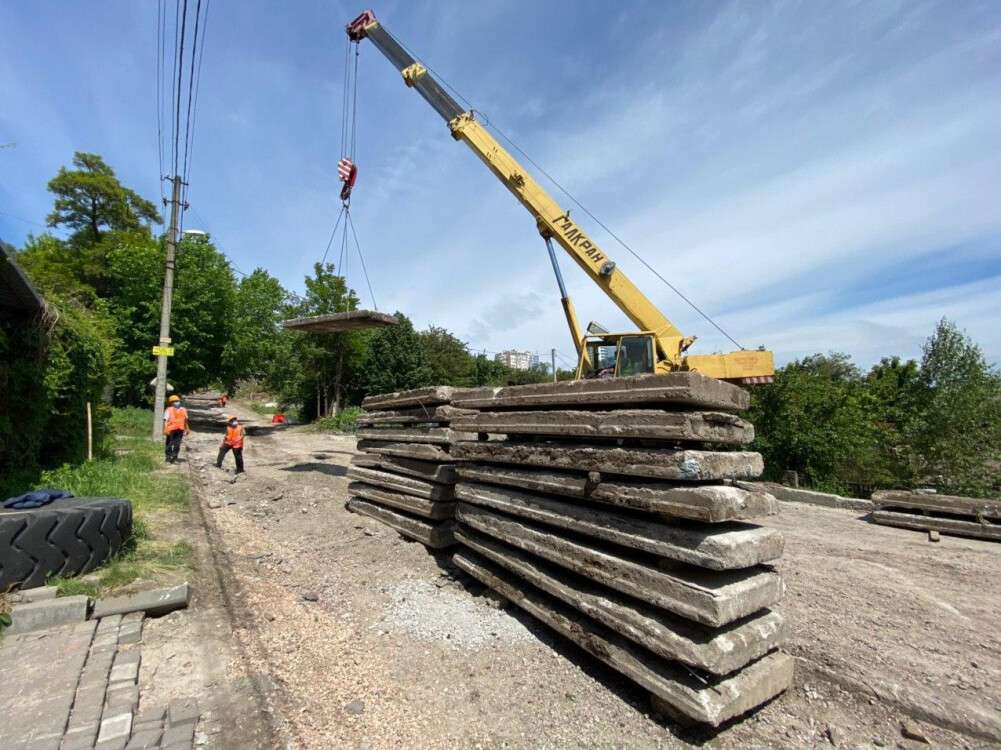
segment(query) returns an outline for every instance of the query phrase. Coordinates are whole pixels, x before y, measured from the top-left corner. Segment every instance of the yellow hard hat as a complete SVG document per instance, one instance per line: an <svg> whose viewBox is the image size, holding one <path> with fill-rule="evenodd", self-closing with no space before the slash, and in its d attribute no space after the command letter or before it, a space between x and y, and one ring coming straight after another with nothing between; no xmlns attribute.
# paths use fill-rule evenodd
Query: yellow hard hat
<svg viewBox="0 0 1001 750"><path fill-rule="evenodd" d="M227 417L227 421L229 421L238 420L238 416L236 415L228 415Z"/></svg>
<svg viewBox="0 0 1001 750"><path fill-rule="evenodd" d="M177 395L171 395L168 399L168 403L172 403L180 401L180 397Z"/></svg>

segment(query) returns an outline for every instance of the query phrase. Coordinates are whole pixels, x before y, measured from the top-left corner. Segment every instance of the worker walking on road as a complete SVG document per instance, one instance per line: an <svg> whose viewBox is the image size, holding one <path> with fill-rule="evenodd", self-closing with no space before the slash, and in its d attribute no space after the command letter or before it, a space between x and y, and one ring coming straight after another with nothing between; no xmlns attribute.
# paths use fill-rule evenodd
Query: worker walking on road
<svg viewBox="0 0 1001 750"><path fill-rule="evenodd" d="M165 446L165 460L173 465L178 459L182 440L184 435L190 432L187 410L182 406L180 397L172 394L168 399L168 407L164 412L164 433L166 437Z"/></svg>
<svg viewBox="0 0 1001 750"><path fill-rule="evenodd" d="M236 415L230 415L228 419L226 434L220 447L216 463L217 468L222 468L223 461L228 451L232 449L236 465L236 474L244 474L243 453L245 431L244 427L240 424Z"/></svg>

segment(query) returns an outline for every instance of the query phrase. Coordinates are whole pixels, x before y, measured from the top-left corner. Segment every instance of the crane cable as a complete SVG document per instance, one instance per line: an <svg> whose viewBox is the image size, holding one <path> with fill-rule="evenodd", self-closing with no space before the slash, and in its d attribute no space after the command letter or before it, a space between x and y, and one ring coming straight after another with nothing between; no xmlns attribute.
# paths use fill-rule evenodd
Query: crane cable
<svg viewBox="0 0 1001 750"><path fill-rule="evenodd" d="M636 251L599 219L547 171L542 167L496 125L490 119L482 110L476 109L470 101L457 90L442 76L423 60L422 60L401 41L387 30L382 29L415 60L420 61L421 65L469 108L470 113L479 115L485 125L493 130L572 202L577 206L621 246L732 343L740 349L745 349L707 313L661 274Z"/></svg>

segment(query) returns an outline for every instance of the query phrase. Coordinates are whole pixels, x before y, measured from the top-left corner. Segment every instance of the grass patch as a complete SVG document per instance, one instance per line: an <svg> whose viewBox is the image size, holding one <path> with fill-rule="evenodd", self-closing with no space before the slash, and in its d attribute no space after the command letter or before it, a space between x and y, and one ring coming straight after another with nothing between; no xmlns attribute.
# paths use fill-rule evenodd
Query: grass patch
<svg viewBox="0 0 1001 750"><path fill-rule="evenodd" d="M315 420L310 426L313 431L326 432L353 433L357 427L357 421L363 410L359 407L352 406L344 408L336 416L325 417Z"/></svg>
<svg viewBox="0 0 1001 750"><path fill-rule="evenodd" d="M189 509L191 498L190 487L185 478L172 472L162 471L163 457L162 444L148 439L153 416L147 409L114 409L110 422L110 437L94 461L62 466L42 473L36 486L66 489L78 496L109 496L126 498L132 502L134 516L132 537L112 560L88 576L87 580L56 578L51 583L59 588L60 595L83 593L94 596L125 585L139 578L153 579L165 572L190 566L192 551L187 543L172 544L157 539L155 532L156 519L163 512L181 512Z"/></svg>

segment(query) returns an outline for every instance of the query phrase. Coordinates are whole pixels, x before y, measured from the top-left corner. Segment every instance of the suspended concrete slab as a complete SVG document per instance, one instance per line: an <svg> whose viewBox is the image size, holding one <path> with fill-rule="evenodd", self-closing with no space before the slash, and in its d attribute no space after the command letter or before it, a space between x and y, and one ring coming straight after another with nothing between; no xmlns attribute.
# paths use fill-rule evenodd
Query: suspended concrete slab
<svg viewBox="0 0 1001 750"><path fill-rule="evenodd" d="M284 328L316 333L332 333L384 327L398 324L398 319L392 315L375 311L363 310L356 310L350 312L338 313L287 320L283 322Z"/></svg>

